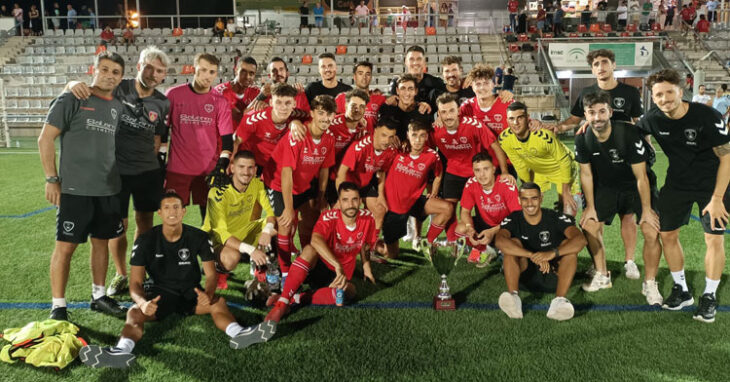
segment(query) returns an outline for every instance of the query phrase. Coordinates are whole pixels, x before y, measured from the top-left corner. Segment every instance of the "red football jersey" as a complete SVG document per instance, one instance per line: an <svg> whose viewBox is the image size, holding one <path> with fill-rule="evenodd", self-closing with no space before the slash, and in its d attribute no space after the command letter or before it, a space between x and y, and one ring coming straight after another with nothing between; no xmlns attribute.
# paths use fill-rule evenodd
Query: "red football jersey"
<svg viewBox="0 0 730 382"><path fill-rule="evenodd" d="M475 178L470 178L467 182L461 200L461 207L469 211L476 206L479 213L484 222L491 227L498 226L502 221L506 217L513 212L521 210L519 202L519 194L516 187L508 184L501 181L501 176L498 176L491 191L485 191Z"/></svg>
<svg viewBox="0 0 730 382"><path fill-rule="evenodd" d="M366 106L366 110L364 116L368 122L369 129L374 129L377 122L380 108L385 102L387 97L383 94L375 93L375 94L371 91L369 95L370 99ZM339 93L335 99L337 106L337 113L340 114L345 113L346 105L345 98L345 93Z"/></svg>
<svg viewBox="0 0 730 382"><path fill-rule="evenodd" d="M445 127L434 125L434 129L431 133L431 139L439 150L440 154L446 157L447 161L446 173L462 177L469 177L473 176L472 159L474 155L484 150L489 151L492 143L497 139L490 129L484 127L475 119L471 117L462 117L460 125L453 133L448 131Z"/></svg>
<svg viewBox="0 0 730 382"><path fill-rule="evenodd" d="M268 162L272 152L284 134L289 131L288 124L293 120L299 120L304 122L311 118L309 114L297 109L294 110L289 118L285 123L278 125L274 124L272 117L272 107L270 106L258 112L253 111L245 114L236 131L236 135L241 141L239 146L239 150L249 150L253 152L255 156L256 163L261 166L265 166Z"/></svg>
<svg viewBox="0 0 730 382"><path fill-rule="evenodd" d="M415 202L422 195L427 184L429 172L433 170L437 176L442 172L441 162L437 153L431 149L427 149L415 158L410 153L399 153L394 159L387 173L385 184L385 191L387 204L390 211L400 214L404 214L408 212Z"/></svg>
<svg viewBox="0 0 730 382"><path fill-rule="evenodd" d="M368 245L372 249L377 239L374 219L370 211L362 208L358 213L354 227L348 227L344 222L341 210L336 209L323 212L316 223L313 232L322 235L328 246L335 256L342 267L345 275L349 281L352 277L356 263L356 259L364 245ZM330 270L334 271L334 267L323 258L319 258Z"/></svg>
<svg viewBox="0 0 730 382"><path fill-rule="evenodd" d="M298 109L306 112L309 113L311 109L310 110L309 102L304 92L299 92L295 98L296 106L295 104L296 109ZM271 96L269 96L265 98L264 102L270 104L270 102Z"/></svg>
<svg viewBox="0 0 730 382"><path fill-rule="evenodd" d="M247 87L242 94L235 93L232 88L233 84L231 81L217 85L214 89L217 91L228 101L231 107L234 130L239 125L245 110L255 99L259 94L260 90L258 87L254 86ZM238 113L234 111L234 108L238 109Z"/></svg>
<svg viewBox="0 0 730 382"><path fill-rule="evenodd" d="M270 188L281 192L281 171L283 167L291 167L293 171L292 175L293 181L293 195L300 195L309 189L312 180L317 177L321 168L328 168L333 166L335 162L335 153L334 148L335 138L329 131L324 133L318 142L314 140L308 128L305 139L298 141L293 140L288 133L280 140L271 156L271 161L276 163L275 171L272 175L274 167L270 164L265 168L264 181Z"/></svg>
<svg viewBox="0 0 730 382"><path fill-rule="evenodd" d="M340 164L346 150L354 140L355 141L360 139L369 134L368 126L363 127L359 125L353 130L347 128L345 114L339 114L334 117L328 130L335 136L335 162ZM336 176L336 171L332 171L330 174L330 178L334 180Z"/></svg>
<svg viewBox="0 0 730 382"><path fill-rule="evenodd" d="M461 115L464 116L474 117L483 125L491 129L496 137L497 136L508 127L507 118L507 108L513 101L505 103L498 97L491 107L485 110L479 107L476 97L474 97L464 102L460 107Z"/></svg>
<svg viewBox="0 0 730 382"><path fill-rule="evenodd" d="M374 174L383 169L389 168L397 152L394 148L390 147L383 151L376 151L373 145L372 136L368 136L351 145L347 150L342 160L341 164L348 167L347 177L346 180L355 183L361 188L367 185L371 181Z"/></svg>

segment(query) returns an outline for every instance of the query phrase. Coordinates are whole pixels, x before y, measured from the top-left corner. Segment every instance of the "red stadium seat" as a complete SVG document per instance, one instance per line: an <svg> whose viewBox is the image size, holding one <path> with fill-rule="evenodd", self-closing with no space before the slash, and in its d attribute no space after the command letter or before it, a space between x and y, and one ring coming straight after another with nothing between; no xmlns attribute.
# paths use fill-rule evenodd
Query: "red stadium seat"
<svg viewBox="0 0 730 382"><path fill-rule="evenodd" d="M187 75L188 74L194 74L195 70L193 65L183 65L181 72L181 74Z"/></svg>
<svg viewBox="0 0 730 382"><path fill-rule="evenodd" d="M602 25L602 30L604 33L608 33L612 32L612 28L610 24L606 23Z"/></svg>
<svg viewBox="0 0 730 382"><path fill-rule="evenodd" d="M543 36L543 38L548 39L550 39L554 37L552 33L545 33Z"/></svg>
<svg viewBox="0 0 730 382"><path fill-rule="evenodd" d="M520 46L517 44L510 44L509 46L510 52L519 52L520 50Z"/></svg>
<svg viewBox="0 0 730 382"><path fill-rule="evenodd" d="M529 38L527 34L521 34L518 36L518 40L521 42L525 42L529 40Z"/></svg>
<svg viewBox="0 0 730 382"><path fill-rule="evenodd" d="M576 38L580 36L578 33L572 32L570 33L569 33L568 37L571 38Z"/></svg>
<svg viewBox="0 0 730 382"><path fill-rule="evenodd" d="M649 36L649 37L657 35L652 31L648 31L650 32L647 32L643 35L648 36Z"/></svg>
<svg viewBox="0 0 730 382"><path fill-rule="evenodd" d="M427 27L425 31L426 33L426 35L436 35L436 28L434 27Z"/></svg>
<svg viewBox="0 0 730 382"><path fill-rule="evenodd" d="M594 33L593 36L596 37L605 37L605 34L601 32L596 32L598 33Z"/></svg>
<svg viewBox="0 0 730 382"><path fill-rule="evenodd" d="M338 55L342 55L347 53L347 46L343 45L338 45L336 48L336 54Z"/></svg>
<svg viewBox="0 0 730 382"><path fill-rule="evenodd" d="M96 55L97 55L107 50L106 46L102 45L97 46L95 54Z"/></svg>
<svg viewBox="0 0 730 382"><path fill-rule="evenodd" d="M626 31L631 32L635 32L637 31L637 27L636 24L630 23L632 24L628 24L626 28Z"/></svg>
<svg viewBox="0 0 730 382"><path fill-rule="evenodd" d="M530 25L528 29L528 32L532 34L537 33L537 27L534 25Z"/></svg>
<svg viewBox="0 0 730 382"><path fill-rule="evenodd" d="M589 31L592 33L596 33L600 32L601 29L599 28L601 27L600 24L591 24L590 27Z"/></svg>
<svg viewBox="0 0 730 382"><path fill-rule="evenodd" d="M313 60L312 56L308 54L307 55L303 55L301 59L301 63L307 65L312 64Z"/></svg>
<svg viewBox="0 0 730 382"><path fill-rule="evenodd" d="M653 24L652 25L652 31L661 31L662 29L661 24L659 23L655 23Z"/></svg>
<svg viewBox="0 0 730 382"><path fill-rule="evenodd" d="M587 29L585 25L583 24L579 24L578 27L577 32L580 33L586 33L587 31Z"/></svg>
<svg viewBox="0 0 730 382"><path fill-rule="evenodd" d="M623 37L629 37L632 35L628 32L622 32L620 36Z"/></svg>
<svg viewBox="0 0 730 382"><path fill-rule="evenodd" d="M178 27L178 28L173 29L172 34L173 36L178 37L176 36L181 36L183 34L183 30L182 29Z"/></svg>

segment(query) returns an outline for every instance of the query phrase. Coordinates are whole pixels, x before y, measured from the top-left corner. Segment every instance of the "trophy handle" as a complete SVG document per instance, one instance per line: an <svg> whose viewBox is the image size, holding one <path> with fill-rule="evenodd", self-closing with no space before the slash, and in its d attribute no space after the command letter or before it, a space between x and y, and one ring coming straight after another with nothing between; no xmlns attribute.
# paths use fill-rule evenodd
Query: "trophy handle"
<svg viewBox="0 0 730 382"><path fill-rule="evenodd" d="M456 241L461 247L457 252L457 257L455 263L456 264L460 258L464 256L466 252L467 248L467 244L466 237L461 237L456 240Z"/></svg>

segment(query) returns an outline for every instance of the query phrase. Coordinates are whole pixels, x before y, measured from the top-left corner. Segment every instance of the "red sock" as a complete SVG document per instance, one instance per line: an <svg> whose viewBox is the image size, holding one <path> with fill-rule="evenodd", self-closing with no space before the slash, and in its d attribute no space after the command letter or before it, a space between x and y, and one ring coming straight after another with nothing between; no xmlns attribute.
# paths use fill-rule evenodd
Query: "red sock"
<svg viewBox="0 0 730 382"><path fill-rule="evenodd" d="M306 278L310 269L310 264L301 257L298 257L288 270L289 273L283 287L281 296L286 299L291 300L292 296L294 295Z"/></svg>
<svg viewBox="0 0 730 382"><path fill-rule="evenodd" d="M311 303L315 305L335 305L336 301L336 292L334 288L324 287L326 288L321 288L317 290L312 294Z"/></svg>
<svg viewBox="0 0 730 382"><path fill-rule="evenodd" d="M428 242L433 243L439 235L443 232L444 228L444 226L436 225L435 223L431 223L427 233L427 238Z"/></svg>
<svg viewBox="0 0 730 382"><path fill-rule="evenodd" d="M447 240L450 241L456 241L459 237L456 233L457 222L455 218L453 217L447 222L446 226L447 226L446 232L447 230Z"/></svg>
<svg viewBox="0 0 730 382"><path fill-rule="evenodd" d="M286 235L277 235L277 252L280 269L282 273L288 273L292 263L291 258L291 240L290 236Z"/></svg>

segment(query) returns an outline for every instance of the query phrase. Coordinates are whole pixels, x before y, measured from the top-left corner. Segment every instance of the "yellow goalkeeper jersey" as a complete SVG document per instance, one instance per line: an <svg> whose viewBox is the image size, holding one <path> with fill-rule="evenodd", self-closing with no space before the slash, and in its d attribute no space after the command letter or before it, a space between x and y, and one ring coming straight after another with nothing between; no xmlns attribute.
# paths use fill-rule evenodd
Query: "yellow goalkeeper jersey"
<svg viewBox="0 0 730 382"><path fill-rule="evenodd" d="M266 216L275 216L270 204L262 181L258 178L253 178L245 192L238 191L232 184L222 189L214 187L210 189L207 202L207 210L202 230L208 232L215 245L224 244L232 235L242 241L254 229L262 230L265 219L251 220L251 214L257 201L260 205Z"/></svg>
<svg viewBox="0 0 730 382"><path fill-rule="evenodd" d="M576 179L576 168L573 154L551 131L543 129L530 133L525 141L521 141L508 127L499 136L499 143L512 163L519 177L524 181L530 180L530 170L535 174L534 181L539 184L548 181L557 185L564 183L573 183Z"/></svg>

